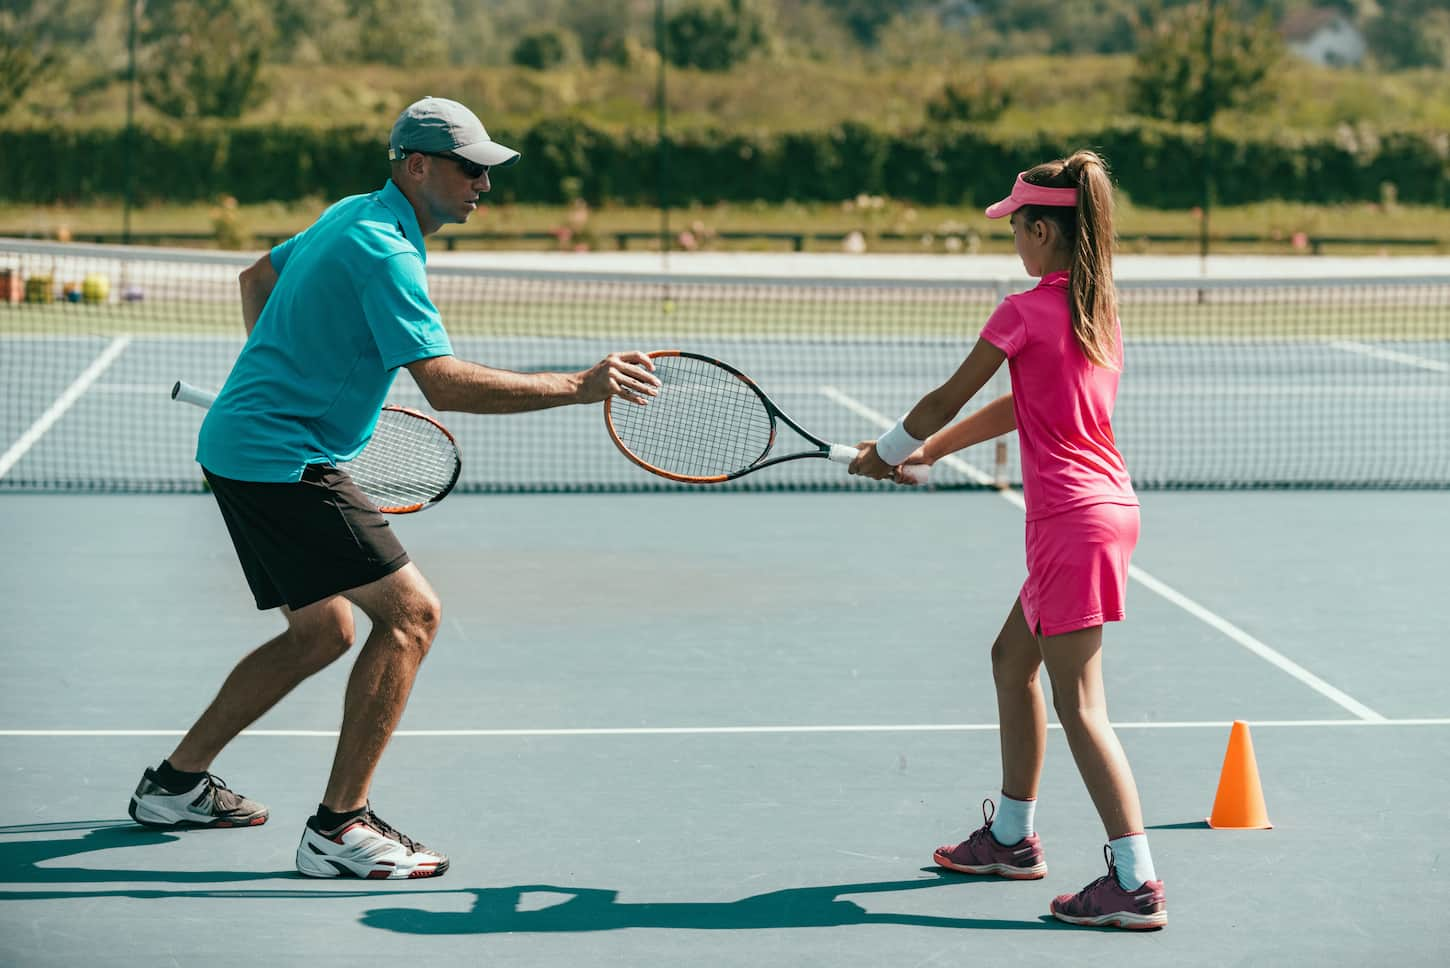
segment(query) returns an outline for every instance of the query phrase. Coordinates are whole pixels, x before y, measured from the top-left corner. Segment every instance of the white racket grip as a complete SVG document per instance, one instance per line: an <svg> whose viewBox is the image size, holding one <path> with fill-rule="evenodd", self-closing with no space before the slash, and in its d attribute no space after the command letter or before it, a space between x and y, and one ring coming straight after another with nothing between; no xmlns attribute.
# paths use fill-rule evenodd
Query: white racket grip
<svg viewBox="0 0 1450 968"><path fill-rule="evenodd" d="M205 409L209 408L215 400L216 394L201 389L181 381L177 381L172 388L171 395L172 399L179 402L186 403Z"/></svg>
<svg viewBox="0 0 1450 968"><path fill-rule="evenodd" d="M831 444L828 456L832 462L848 465L856 458L859 452L857 448L848 445L836 444Z"/></svg>

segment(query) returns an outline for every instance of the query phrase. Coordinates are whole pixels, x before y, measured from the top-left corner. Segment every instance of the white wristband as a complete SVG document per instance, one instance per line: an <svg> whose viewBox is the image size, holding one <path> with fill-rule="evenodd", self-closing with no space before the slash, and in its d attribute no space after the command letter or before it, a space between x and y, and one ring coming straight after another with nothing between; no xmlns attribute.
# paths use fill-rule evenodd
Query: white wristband
<svg viewBox="0 0 1450 968"><path fill-rule="evenodd" d="M913 437L904 429L904 417L876 441L876 451L879 458L885 463L892 466L900 465L925 442Z"/></svg>

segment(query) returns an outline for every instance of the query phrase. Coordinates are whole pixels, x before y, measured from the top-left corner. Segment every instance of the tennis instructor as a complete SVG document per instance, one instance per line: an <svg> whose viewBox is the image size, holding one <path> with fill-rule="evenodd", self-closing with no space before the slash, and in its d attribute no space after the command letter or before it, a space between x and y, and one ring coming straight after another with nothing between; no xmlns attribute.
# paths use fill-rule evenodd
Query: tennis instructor
<svg viewBox="0 0 1450 968"><path fill-rule="evenodd" d="M427 97L403 110L390 135L391 177L381 190L340 200L307 229L271 250L239 276L247 341L201 427L197 452L259 609L281 608L287 629L240 660L206 710L159 768L146 770L129 804L131 818L149 827L252 827L268 820L267 808L230 790L208 768L226 745L304 680L346 653L356 638L352 606L360 608L372 625L350 673L333 767L318 812L307 821L295 856L298 872L314 877L413 878L444 874L449 859L389 826L370 809L369 792L374 771L406 705L417 671L440 626L440 600L384 520L339 465L366 445L398 369L405 366L435 410L501 414L598 402L615 395L640 403L659 385L643 352L614 354L578 373L516 373L458 360L427 288L425 238L447 223L465 223L490 185L489 170L516 162L519 153L491 140L477 116L456 101Z"/></svg>

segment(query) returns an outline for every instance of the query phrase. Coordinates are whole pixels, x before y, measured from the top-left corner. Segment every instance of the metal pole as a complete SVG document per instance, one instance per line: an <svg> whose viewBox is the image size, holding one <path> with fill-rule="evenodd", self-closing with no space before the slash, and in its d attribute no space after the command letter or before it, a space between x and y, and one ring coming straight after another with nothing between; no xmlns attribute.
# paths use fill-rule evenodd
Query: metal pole
<svg viewBox="0 0 1450 968"><path fill-rule="evenodd" d="M126 127L123 145L123 223L122 244L130 244L130 214L132 199L132 181L134 130L134 103L136 80L136 54L138 9L144 0L132 0L128 4L129 11Z"/></svg>
<svg viewBox="0 0 1450 968"><path fill-rule="evenodd" d="M657 155L657 200L660 210L660 248L663 268L668 269L668 257L671 247L669 220L666 73L666 53L667 47L663 0L656 0L655 34L658 59L657 94L657 116L658 132Z"/></svg>
<svg viewBox="0 0 1450 968"><path fill-rule="evenodd" d="M1200 236L1201 275L1206 275L1209 250L1209 223L1214 194L1213 123L1216 107L1213 85L1214 63L1214 40L1216 13L1216 0L1206 0L1207 13L1204 43L1205 55L1205 70L1203 86L1204 148Z"/></svg>

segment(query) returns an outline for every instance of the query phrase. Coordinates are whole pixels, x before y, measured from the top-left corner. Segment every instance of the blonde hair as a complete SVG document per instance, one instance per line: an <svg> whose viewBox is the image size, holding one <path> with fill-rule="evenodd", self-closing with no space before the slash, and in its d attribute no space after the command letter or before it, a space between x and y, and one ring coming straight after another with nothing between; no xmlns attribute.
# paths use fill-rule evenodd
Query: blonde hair
<svg viewBox="0 0 1450 968"><path fill-rule="evenodd" d="M1046 187L1078 189L1076 208L1028 205L1022 207L1023 218L1035 221L1046 219L1055 224L1072 251L1069 285L1069 303L1074 334L1085 355L1096 365L1115 370L1120 367L1117 302L1111 262L1115 243L1113 223L1113 191L1106 164L1094 151L1079 150L1067 158L1039 164L1022 175L1028 183Z"/></svg>

